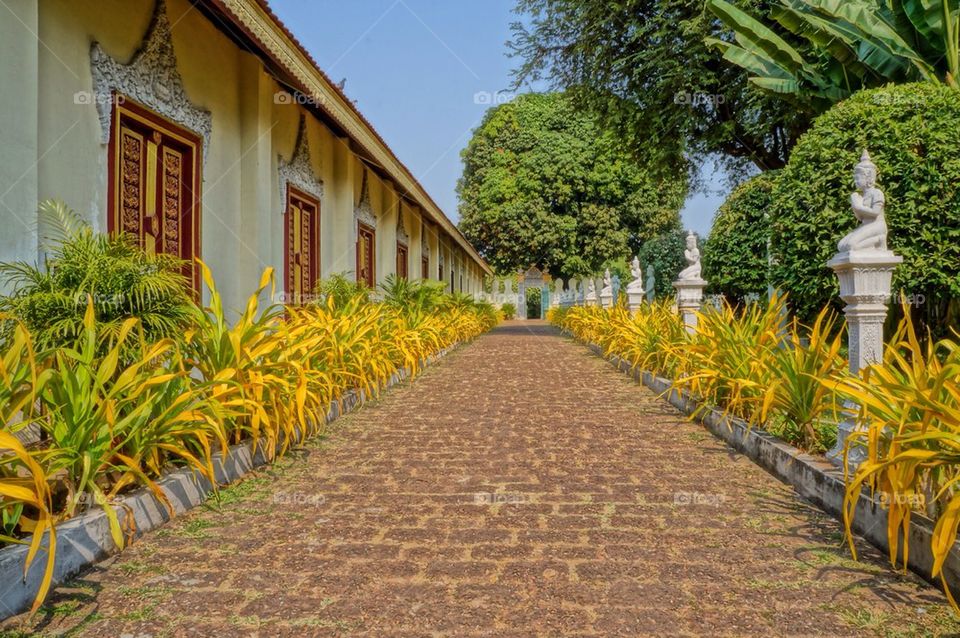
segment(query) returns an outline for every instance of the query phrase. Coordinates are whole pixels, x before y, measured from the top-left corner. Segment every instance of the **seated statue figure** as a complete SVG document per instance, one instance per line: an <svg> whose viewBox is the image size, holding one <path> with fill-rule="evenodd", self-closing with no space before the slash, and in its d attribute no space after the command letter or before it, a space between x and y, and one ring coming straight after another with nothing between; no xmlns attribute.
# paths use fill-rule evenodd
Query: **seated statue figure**
<svg viewBox="0 0 960 638"><path fill-rule="evenodd" d="M612 296L613 292L613 285L612 280L611 273L609 269L605 269L603 277L603 285L601 291L601 296Z"/></svg>
<svg viewBox="0 0 960 638"><path fill-rule="evenodd" d="M641 293L645 292L645 288L643 280L643 272L638 258L636 255L631 263L631 275L632 279L627 287L627 291L631 293Z"/></svg>
<svg viewBox="0 0 960 638"><path fill-rule="evenodd" d="M691 230L686 237L686 248L684 252L684 256L688 264L678 275L678 280L683 281L701 280L701 274L700 253L697 244L697 239Z"/></svg>
<svg viewBox="0 0 960 638"><path fill-rule="evenodd" d="M877 168L870 158L868 152L864 150L860 161L854 169L854 182L858 191L851 194L851 207L856 218L860 221L860 225L844 237L838 243L838 251L845 252L863 250L886 250L887 228L884 215L885 198L883 192L876 187Z"/></svg>

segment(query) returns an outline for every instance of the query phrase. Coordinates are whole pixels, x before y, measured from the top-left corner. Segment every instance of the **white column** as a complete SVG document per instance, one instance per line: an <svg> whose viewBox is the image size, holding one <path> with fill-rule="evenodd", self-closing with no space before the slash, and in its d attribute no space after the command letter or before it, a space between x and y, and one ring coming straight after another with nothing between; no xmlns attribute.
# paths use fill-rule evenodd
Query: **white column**
<svg viewBox="0 0 960 638"><path fill-rule="evenodd" d="M837 253L827 264L837 275L840 285L840 297L845 302L844 313L848 329L848 345L849 367L850 373L857 376L864 367L883 361L883 327L888 310L886 305L890 297L893 271L903 258L887 250L871 250L873 251ZM843 450L849 435L859 427L855 419L849 418L839 424L836 444L826 456L839 467L843 465ZM862 448L852 448L848 455L848 465L852 470L866 458Z"/></svg>
<svg viewBox="0 0 960 638"><path fill-rule="evenodd" d="M695 334L698 323L697 314L701 309L703 298L703 292L708 282L701 279L694 279L690 280L678 280L672 283L677 291L677 303L678 311L689 334Z"/></svg>

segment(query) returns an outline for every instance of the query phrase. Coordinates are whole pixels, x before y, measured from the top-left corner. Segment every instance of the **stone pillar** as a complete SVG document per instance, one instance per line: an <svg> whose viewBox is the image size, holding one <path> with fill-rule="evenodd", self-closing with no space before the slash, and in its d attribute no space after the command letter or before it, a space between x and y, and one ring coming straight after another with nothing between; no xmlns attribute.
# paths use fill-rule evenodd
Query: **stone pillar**
<svg viewBox="0 0 960 638"><path fill-rule="evenodd" d="M849 371L857 376L864 367L883 361L883 326L886 318L891 291L892 273L903 258L888 250L840 252L826 264L837 274L840 286L840 297L846 304L843 310L848 330ZM839 424L837 443L826 455L835 465L842 466L844 446L849 435L859 427L856 420L848 417ZM862 448L850 449L848 456L848 465L852 472L866 457Z"/></svg>
<svg viewBox="0 0 960 638"><path fill-rule="evenodd" d="M595 282L592 278L585 280L587 286L584 291L584 306L596 306L598 302L598 298L596 293Z"/></svg>
<svg viewBox="0 0 960 638"><path fill-rule="evenodd" d="M632 313L638 311L644 302L645 294L643 290L630 290L629 287L627 292L628 310Z"/></svg>
<svg viewBox="0 0 960 638"><path fill-rule="evenodd" d="M701 308L703 299L703 291L708 283L698 277L695 279L679 279L672 284L677 291L677 307L688 333L693 335L696 331L698 322L697 315Z"/></svg>
<svg viewBox="0 0 960 638"><path fill-rule="evenodd" d="M600 304L603 308L608 309L613 307L613 300L614 298L613 293L605 288L601 291L600 298Z"/></svg>

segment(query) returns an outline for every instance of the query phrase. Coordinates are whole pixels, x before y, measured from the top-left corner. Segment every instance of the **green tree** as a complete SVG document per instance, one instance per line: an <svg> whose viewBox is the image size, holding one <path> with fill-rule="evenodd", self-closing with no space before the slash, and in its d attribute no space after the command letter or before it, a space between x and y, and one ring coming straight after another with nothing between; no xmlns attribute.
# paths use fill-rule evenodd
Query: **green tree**
<svg viewBox="0 0 960 638"><path fill-rule="evenodd" d="M655 273L655 293L657 297L673 296L676 292L672 285L679 273L687 264L684 258L684 251L686 247L686 232L679 228L657 236L645 242L638 253L638 257L644 270L644 281L646 281L646 267L653 264Z"/></svg>
<svg viewBox="0 0 960 638"><path fill-rule="evenodd" d="M606 126L618 131L624 143L644 158L656 151L659 161L672 166L685 165L688 157L701 152L722 154L730 169L751 163L762 170L783 167L796 140L808 126L814 112L787 102L758 89L749 82L747 72L722 60L721 53L706 43L705 38L720 38L726 29L718 19L703 10L702 2L687 0L517 0L517 11L523 18L513 25L512 52L522 60L514 75L518 83L546 78L555 88L570 90L578 105L600 115ZM753 11L765 11L773 0L737 0L737 5Z"/></svg>
<svg viewBox="0 0 960 638"><path fill-rule="evenodd" d="M514 272L535 265L563 278L598 272L604 263L634 254L647 239L679 226L679 210L686 196L686 172L642 165L621 147L620 140L578 109L563 93L521 95L511 102L490 109L463 153L464 172L458 184L461 230L497 271Z"/></svg>
<svg viewBox="0 0 960 638"><path fill-rule="evenodd" d="M747 294L765 292L768 282L768 260L767 243L769 235L769 223L768 214L773 203L771 193L776 172L771 171L756 176L736 187L719 208L713 221L709 235L704 242L702 253L703 275L714 291L721 293L732 301L742 301Z"/></svg>

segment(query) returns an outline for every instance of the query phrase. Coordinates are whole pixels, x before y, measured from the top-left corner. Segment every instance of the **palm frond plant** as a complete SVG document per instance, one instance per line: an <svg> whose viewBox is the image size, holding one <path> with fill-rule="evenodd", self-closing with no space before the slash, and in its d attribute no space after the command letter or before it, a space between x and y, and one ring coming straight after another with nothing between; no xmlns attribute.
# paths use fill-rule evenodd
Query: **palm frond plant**
<svg viewBox="0 0 960 638"><path fill-rule="evenodd" d="M445 295L443 283L430 280L412 280L391 274L387 276L385 280L380 286L382 293L382 300L386 305L406 313L431 312L441 304Z"/></svg>
<svg viewBox="0 0 960 638"><path fill-rule="evenodd" d="M339 309L347 307L352 302L365 303L370 301L371 290L362 283L354 280L345 273L337 273L319 281L316 286L315 293L321 302L332 302L334 308Z"/></svg>
<svg viewBox="0 0 960 638"><path fill-rule="evenodd" d="M10 295L0 298L0 311L21 322L29 329L38 348L72 347L85 335L84 321L88 300L92 299L96 323L101 335L116 340L126 319L137 318L147 341L179 337L191 315L190 285L183 275L183 262L167 255L147 255L127 235L112 236L96 233L62 202L46 201L39 206L41 220L51 229L46 245L47 252L43 266L19 262L0 264L0 273L14 289ZM14 326L7 320L4 333L8 335Z"/></svg>

